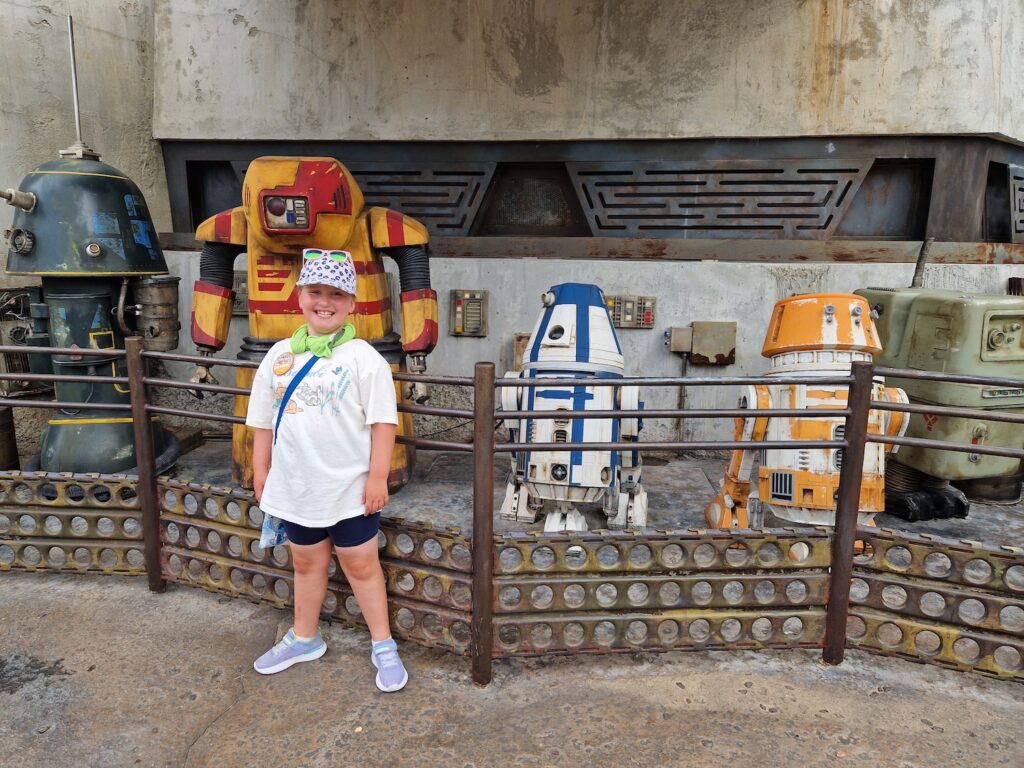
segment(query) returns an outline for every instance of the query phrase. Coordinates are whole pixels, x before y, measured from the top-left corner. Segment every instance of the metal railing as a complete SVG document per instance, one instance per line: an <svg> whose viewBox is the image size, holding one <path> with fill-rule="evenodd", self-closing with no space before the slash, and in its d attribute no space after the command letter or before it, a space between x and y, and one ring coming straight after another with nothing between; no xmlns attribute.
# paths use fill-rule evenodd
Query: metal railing
<svg viewBox="0 0 1024 768"><path fill-rule="evenodd" d="M874 368L870 362L854 362L849 375L786 378L785 383L848 386L847 407L816 410L750 408L572 411L496 410L496 392L504 387L551 386L553 379L497 379L493 363L476 363L473 378L395 374L396 380L473 388L473 409L443 408L403 402L398 409L405 413L473 420L472 443L401 436L399 442L420 448L473 453L473 487L471 564L472 598L469 648L474 682L485 686L491 679L494 650L495 602L494 455L524 449L522 444L496 440L498 419L706 418L715 419L762 417L844 418L845 427L841 439L796 441L685 441L573 443L530 443L530 451L661 451L818 448L843 449L840 471L825 612L823 659L828 664L841 664L845 650L865 444L873 442L1023 458L1024 450L871 434L867 428L871 409L970 417L1024 424L1024 416L985 410L876 402L871 399L874 375L881 375L999 386L1022 386L1020 381ZM86 382L129 385L131 404L101 404L0 398L1 406L37 408L88 408L130 412L133 422L146 573L150 590L162 591L166 583L161 564L161 525L151 416L158 414L237 424L245 423L242 417L155 405L149 389L159 387L244 396L250 394L247 388L187 382L147 374L147 360L255 369L255 362L145 351L140 337L127 338L125 350L112 350L0 347L0 352L13 351L46 354L104 355L125 358L128 376L66 376L14 373L0 374L0 379L57 382ZM587 387L631 385L685 387L779 384L780 377L760 376L752 377L686 377L587 379Z"/></svg>

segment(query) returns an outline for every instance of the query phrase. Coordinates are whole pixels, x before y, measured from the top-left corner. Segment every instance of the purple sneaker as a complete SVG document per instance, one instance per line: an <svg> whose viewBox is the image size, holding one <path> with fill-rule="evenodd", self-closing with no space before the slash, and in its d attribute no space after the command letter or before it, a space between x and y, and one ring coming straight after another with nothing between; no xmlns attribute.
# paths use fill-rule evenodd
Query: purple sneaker
<svg viewBox="0 0 1024 768"><path fill-rule="evenodd" d="M284 670L297 663L314 660L323 656L328 649L318 630L316 637L311 641L304 643L297 640L293 630L289 629L285 636L268 651L258 658L254 663L254 668L258 673L266 675L273 674Z"/></svg>
<svg viewBox="0 0 1024 768"><path fill-rule="evenodd" d="M384 692L394 692L402 689L408 681L408 674L397 652L397 646L394 639L390 639L374 645L371 655L371 660L378 671L375 681L377 688Z"/></svg>

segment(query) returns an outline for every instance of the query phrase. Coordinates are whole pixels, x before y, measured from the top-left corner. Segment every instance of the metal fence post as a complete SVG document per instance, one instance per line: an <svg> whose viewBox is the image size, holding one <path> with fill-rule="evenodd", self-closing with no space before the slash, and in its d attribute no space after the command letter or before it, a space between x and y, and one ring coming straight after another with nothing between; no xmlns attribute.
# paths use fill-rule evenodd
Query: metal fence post
<svg viewBox="0 0 1024 768"><path fill-rule="evenodd" d="M495 367L493 363L476 363L474 374L474 432L473 453L474 469L473 492L471 648L473 682L485 687L492 679L493 619L493 519L495 420Z"/></svg>
<svg viewBox="0 0 1024 768"><path fill-rule="evenodd" d="M145 373L145 362L142 356L143 348L142 338L138 336L127 337L125 342L136 458L138 473L137 489L140 501L145 565L150 591L160 592L165 588L161 565L161 538L156 481L156 470L152 423L148 410L146 386L143 380Z"/></svg>
<svg viewBox="0 0 1024 768"><path fill-rule="evenodd" d="M870 404L873 385L873 362L853 362L852 367L853 380L848 393L849 414L846 418L844 436L846 444L843 452L831 557L831 570L826 611L823 661L831 666L843 662L846 640L846 630L853 562Z"/></svg>

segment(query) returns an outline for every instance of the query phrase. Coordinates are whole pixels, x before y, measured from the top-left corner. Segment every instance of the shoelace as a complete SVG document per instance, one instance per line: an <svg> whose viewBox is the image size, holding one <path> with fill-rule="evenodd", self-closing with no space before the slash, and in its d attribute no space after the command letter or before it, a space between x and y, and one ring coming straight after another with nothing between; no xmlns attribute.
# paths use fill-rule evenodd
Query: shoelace
<svg viewBox="0 0 1024 768"><path fill-rule="evenodd" d="M401 662L396 650L390 649L383 649L383 650L376 652L377 659L382 667L391 667L396 666Z"/></svg>

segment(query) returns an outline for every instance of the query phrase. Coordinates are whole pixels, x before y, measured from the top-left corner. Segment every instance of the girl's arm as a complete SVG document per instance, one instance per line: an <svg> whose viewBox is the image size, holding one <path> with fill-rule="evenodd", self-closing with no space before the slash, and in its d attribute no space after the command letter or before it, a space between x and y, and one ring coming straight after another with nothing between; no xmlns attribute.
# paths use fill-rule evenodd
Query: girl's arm
<svg viewBox="0 0 1024 768"><path fill-rule="evenodd" d="M397 429L397 425L386 423L373 423L371 427L371 450L369 472L363 499L365 508L364 515L374 514L384 507L388 500L387 480L391 464Z"/></svg>
<svg viewBox="0 0 1024 768"><path fill-rule="evenodd" d="M254 437L253 446L254 491L257 501L260 501L271 464L273 433L272 429L253 428Z"/></svg>

